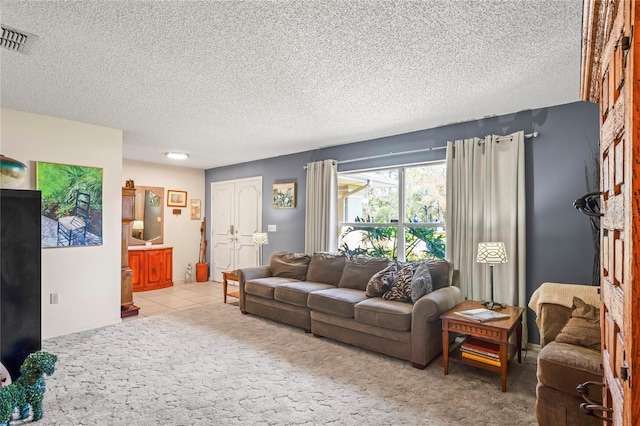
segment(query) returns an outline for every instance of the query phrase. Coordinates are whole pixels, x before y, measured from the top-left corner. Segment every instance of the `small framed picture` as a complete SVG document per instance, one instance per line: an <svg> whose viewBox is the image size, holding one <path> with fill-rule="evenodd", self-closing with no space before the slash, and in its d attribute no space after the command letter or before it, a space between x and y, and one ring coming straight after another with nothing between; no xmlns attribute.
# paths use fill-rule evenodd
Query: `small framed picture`
<svg viewBox="0 0 640 426"><path fill-rule="evenodd" d="M187 207L187 192L185 191L172 190L168 190L167 195L167 206L176 207Z"/></svg>
<svg viewBox="0 0 640 426"><path fill-rule="evenodd" d="M294 181L289 183L278 183L273 185L273 208L295 208L296 202L296 185Z"/></svg>
<svg viewBox="0 0 640 426"><path fill-rule="evenodd" d="M191 199L190 202L190 219L195 220L199 220L201 217L201 200L199 199Z"/></svg>

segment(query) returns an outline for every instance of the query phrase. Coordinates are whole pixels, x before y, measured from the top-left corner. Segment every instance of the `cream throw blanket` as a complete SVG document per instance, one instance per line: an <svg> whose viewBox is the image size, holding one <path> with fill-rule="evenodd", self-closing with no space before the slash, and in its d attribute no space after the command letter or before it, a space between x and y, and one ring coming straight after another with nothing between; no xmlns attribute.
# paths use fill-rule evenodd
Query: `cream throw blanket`
<svg viewBox="0 0 640 426"><path fill-rule="evenodd" d="M545 282L533 294L528 305L536 314L536 322L540 328L539 318L542 305L548 303L556 304L570 308L573 306L573 296L578 297L588 304L600 307L600 294L598 294L599 287L595 286L579 285L560 283L555 283Z"/></svg>

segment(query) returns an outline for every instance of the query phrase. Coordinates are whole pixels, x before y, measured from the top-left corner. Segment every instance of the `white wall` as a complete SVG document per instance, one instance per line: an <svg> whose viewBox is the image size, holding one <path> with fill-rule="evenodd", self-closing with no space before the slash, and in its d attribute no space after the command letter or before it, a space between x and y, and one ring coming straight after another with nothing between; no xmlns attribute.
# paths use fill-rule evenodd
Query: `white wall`
<svg viewBox="0 0 640 426"><path fill-rule="evenodd" d="M204 218L205 208L204 170L173 166L168 166L134 161L124 160L121 185L125 186L125 181L129 179L133 180L136 186L152 186L164 188L164 243L153 247L173 247L173 282L184 281L187 265L191 262L195 275L195 264L198 260L200 244L200 224ZM174 215L172 212L175 207L167 207L166 197L168 190L187 191L187 208L181 208L181 215ZM190 199L201 199L201 220L190 219ZM129 249L139 249L144 246L133 246Z"/></svg>
<svg viewBox="0 0 640 426"><path fill-rule="evenodd" d="M121 130L113 129L18 111L3 108L0 112L0 147L2 154L24 162L29 168L29 179L18 189L36 189L35 162L41 161L103 168L103 244L99 246L48 248L42 250L42 338L47 338L120 322L120 249L121 209L122 149L123 134ZM49 305L49 295L52 291L59 293L59 304Z"/></svg>

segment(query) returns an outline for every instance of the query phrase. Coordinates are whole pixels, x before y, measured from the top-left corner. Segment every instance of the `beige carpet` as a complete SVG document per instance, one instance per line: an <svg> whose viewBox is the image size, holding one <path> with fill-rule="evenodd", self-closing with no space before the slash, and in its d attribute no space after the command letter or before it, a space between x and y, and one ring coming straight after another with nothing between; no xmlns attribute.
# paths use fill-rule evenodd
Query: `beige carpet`
<svg viewBox="0 0 640 426"><path fill-rule="evenodd" d="M58 355L57 372L47 380L42 424L51 425L317 425L535 425L535 360L530 356L521 364L511 362L506 394L501 392L499 375L459 364L451 364L449 376L444 376L439 358L424 370L414 369L409 363L310 335L298 329L240 313L236 304L218 303L206 306L47 340L42 348Z"/></svg>

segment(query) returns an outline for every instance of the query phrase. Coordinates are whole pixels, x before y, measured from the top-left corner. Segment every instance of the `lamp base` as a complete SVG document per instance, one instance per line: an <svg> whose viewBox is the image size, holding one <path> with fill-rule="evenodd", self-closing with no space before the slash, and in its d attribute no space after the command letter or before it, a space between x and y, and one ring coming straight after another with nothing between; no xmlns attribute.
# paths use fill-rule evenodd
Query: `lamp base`
<svg viewBox="0 0 640 426"><path fill-rule="evenodd" d="M506 308L508 306L505 304L499 303L492 300L490 301L486 301L482 302L485 307L490 310Z"/></svg>

